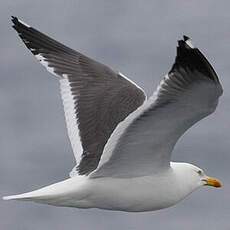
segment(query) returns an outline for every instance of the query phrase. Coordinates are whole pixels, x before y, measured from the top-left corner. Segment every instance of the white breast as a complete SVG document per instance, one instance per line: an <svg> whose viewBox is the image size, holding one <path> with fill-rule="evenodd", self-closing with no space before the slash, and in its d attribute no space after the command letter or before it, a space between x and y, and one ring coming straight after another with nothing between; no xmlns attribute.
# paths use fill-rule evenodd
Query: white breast
<svg viewBox="0 0 230 230"><path fill-rule="evenodd" d="M186 193L181 192L179 184L177 186L177 181L173 172L170 169L168 172L160 175L149 176L132 178L103 178L93 179L89 181L89 190L92 192L88 198L87 198L93 206L104 209L116 210L133 212L150 211L156 210L164 208L171 206L175 204L186 196Z"/></svg>

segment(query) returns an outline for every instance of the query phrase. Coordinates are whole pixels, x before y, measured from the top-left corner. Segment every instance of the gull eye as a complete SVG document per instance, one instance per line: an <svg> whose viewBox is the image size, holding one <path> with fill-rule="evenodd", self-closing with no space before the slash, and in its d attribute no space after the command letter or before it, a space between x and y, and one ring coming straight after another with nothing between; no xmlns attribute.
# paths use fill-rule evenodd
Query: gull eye
<svg viewBox="0 0 230 230"><path fill-rule="evenodd" d="M202 171L200 170L199 169L197 173L200 175L202 175Z"/></svg>

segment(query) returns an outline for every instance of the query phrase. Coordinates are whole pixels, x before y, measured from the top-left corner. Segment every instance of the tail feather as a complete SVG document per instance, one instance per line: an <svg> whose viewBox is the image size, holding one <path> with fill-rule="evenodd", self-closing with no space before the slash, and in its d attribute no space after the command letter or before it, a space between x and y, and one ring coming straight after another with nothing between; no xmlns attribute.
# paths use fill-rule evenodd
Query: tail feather
<svg viewBox="0 0 230 230"><path fill-rule="evenodd" d="M61 191L60 186L63 182L60 182L58 183L43 187L43 188L29 192L24 193L15 195L8 196L4 196L3 199L4 200L21 200L36 201L41 199L43 200L48 198L57 196Z"/></svg>
<svg viewBox="0 0 230 230"><path fill-rule="evenodd" d="M19 195L15 195L5 196L1 198L4 200L25 200L30 198L23 195L24 194L20 194Z"/></svg>
<svg viewBox="0 0 230 230"><path fill-rule="evenodd" d="M18 194L19 195L15 195L5 196L1 198L4 200L26 200L30 201L31 200L35 200L40 198L44 196L44 194L38 192L40 190L35 191L26 193Z"/></svg>
<svg viewBox="0 0 230 230"><path fill-rule="evenodd" d="M81 181L84 182L83 177L73 177L75 178L70 178L66 180L53 184L44 187L40 189L29 192L16 195L6 196L2 197L3 200L16 200L33 201L41 203L48 203L55 202L55 203L63 199L65 199L69 197L76 196L79 186L81 186Z"/></svg>

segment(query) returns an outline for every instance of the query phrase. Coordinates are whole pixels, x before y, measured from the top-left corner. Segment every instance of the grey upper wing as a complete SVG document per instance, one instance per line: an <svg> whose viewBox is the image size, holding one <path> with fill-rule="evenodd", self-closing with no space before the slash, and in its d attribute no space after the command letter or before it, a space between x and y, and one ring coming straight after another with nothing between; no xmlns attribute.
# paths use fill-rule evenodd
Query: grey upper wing
<svg viewBox="0 0 230 230"><path fill-rule="evenodd" d="M193 47L189 38L184 36L184 40L180 40L177 49L177 54L175 62L169 73L161 82L154 96L149 99L136 111L131 114L122 122L118 125L105 147L101 160L97 169L90 175L94 177L106 176L125 177L140 176L147 175L167 169L169 166L172 150L177 141L183 133L195 123L213 112L218 104L218 99L222 93L222 88L215 72L212 67L204 56L198 49Z"/></svg>
<svg viewBox="0 0 230 230"><path fill-rule="evenodd" d="M76 169L78 174L88 174L96 168L100 159L104 147L108 139L115 128L122 120L141 105L144 101L146 97L143 91L139 87L119 73L117 73L108 67L91 59L76 51L67 47L42 33L27 25L13 16L14 28L18 33L27 47L51 73L60 77L61 90L67 124L68 132L75 156L78 164Z"/></svg>

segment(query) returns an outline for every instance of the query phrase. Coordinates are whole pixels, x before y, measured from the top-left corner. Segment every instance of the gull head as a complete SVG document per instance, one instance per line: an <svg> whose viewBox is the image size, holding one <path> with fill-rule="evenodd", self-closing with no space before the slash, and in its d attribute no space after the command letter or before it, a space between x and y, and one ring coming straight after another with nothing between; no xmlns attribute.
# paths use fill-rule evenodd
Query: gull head
<svg viewBox="0 0 230 230"><path fill-rule="evenodd" d="M217 179L213 177L207 176L204 171L204 170L194 165L187 163L173 163L172 166L172 168L174 168L182 183L186 185L189 185L195 189L202 186L211 186L217 188L223 187L222 186L221 182Z"/></svg>

